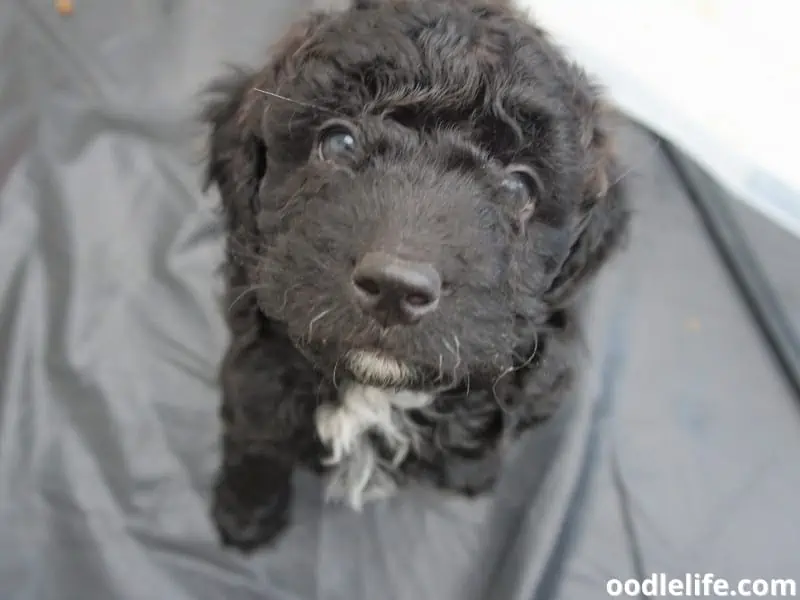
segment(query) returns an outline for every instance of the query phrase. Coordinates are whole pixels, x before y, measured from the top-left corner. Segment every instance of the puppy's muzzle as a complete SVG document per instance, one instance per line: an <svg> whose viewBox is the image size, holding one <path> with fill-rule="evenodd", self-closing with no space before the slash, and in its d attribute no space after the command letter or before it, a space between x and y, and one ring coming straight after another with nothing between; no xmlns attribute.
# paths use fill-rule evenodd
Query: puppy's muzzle
<svg viewBox="0 0 800 600"><path fill-rule="evenodd" d="M398 257L379 252L374 252L365 255L355 268L352 275L352 287L355 301L364 312L377 320L385 327L400 325L412 325L434 312L438 307L442 291L442 280L436 269L430 264L404 260Z"/></svg>

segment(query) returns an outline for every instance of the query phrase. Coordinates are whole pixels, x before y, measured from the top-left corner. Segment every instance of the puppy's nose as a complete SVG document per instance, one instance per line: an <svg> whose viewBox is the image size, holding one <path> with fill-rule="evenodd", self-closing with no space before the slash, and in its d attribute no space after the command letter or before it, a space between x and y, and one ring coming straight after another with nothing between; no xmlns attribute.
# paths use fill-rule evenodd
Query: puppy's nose
<svg viewBox="0 0 800 600"><path fill-rule="evenodd" d="M362 309L385 325L411 325L436 309L440 299L442 285L440 275L431 264L406 261L390 255L376 252L365 255L353 271L352 283L357 303Z"/></svg>

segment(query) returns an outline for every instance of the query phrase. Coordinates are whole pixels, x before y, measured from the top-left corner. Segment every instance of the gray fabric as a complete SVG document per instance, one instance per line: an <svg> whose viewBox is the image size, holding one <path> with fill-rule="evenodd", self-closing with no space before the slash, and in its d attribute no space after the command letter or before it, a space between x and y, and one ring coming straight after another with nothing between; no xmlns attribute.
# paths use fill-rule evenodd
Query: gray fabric
<svg viewBox="0 0 800 600"><path fill-rule="evenodd" d="M213 210L217 197L199 192L203 134L193 123L197 90L227 62L253 62L303 5L272 1L77 0L73 16L61 17L46 0L0 2L0 596L4 600L256 600L506 600L606 598L605 580L659 573L711 572L726 578L800 576L800 524L795 507L800 484L800 415L676 181L647 135L631 126L623 133L622 150L636 166L636 230L629 250L600 281L589 321L589 370L582 392L558 419L519 445L495 497L470 502L411 491L359 515L322 504L319 480L299 475L294 527L277 548L246 559L218 548L207 514L208 490L218 457L216 364L227 340L217 299L222 232ZM800 244L749 214L748 227L793 313L798 315L800 284L790 256L800 256Z"/></svg>

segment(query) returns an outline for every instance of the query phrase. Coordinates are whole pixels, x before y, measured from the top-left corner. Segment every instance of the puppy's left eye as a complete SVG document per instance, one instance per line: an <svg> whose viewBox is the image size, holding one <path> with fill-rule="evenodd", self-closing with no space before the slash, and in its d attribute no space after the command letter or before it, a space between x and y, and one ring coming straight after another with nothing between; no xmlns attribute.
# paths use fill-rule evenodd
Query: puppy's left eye
<svg viewBox="0 0 800 600"><path fill-rule="evenodd" d="M541 194L542 184L541 180L534 170L526 166L518 165L512 165L506 169L506 173L502 183L504 189L514 194L534 198Z"/></svg>
<svg viewBox="0 0 800 600"><path fill-rule="evenodd" d="M355 134L348 125L336 122L326 125L320 132L318 139L318 151L319 157L323 160L340 160L350 158L354 155L357 145Z"/></svg>

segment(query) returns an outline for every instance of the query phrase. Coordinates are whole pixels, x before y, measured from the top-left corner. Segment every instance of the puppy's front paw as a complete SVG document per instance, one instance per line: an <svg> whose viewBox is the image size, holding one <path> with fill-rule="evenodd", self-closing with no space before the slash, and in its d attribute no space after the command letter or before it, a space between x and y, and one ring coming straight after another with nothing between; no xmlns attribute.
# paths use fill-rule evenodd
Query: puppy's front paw
<svg viewBox="0 0 800 600"><path fill-rule="evenodd" d="M245 553L250 553L262 547L270 545L276 541L289 523L291 491L290 485L274 488L269 495L256 499L248 498L229 484L223 477L214 489L212 508L212 518L222 544Z"/></svg>

